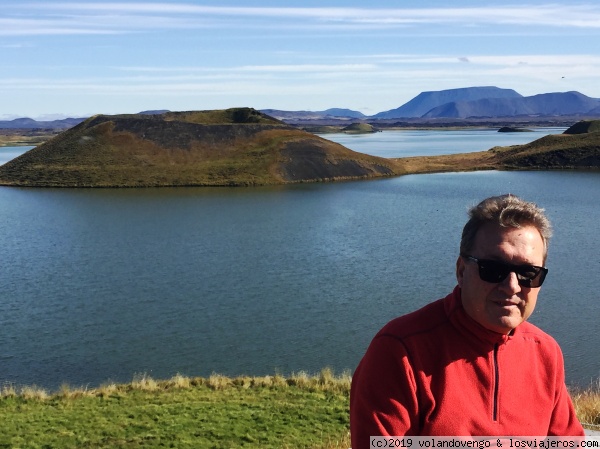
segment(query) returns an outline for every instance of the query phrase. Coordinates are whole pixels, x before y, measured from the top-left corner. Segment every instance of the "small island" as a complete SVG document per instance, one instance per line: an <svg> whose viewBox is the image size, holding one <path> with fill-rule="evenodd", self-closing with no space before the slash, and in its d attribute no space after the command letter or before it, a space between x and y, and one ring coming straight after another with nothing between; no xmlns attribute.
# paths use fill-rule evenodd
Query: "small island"
<svg viewBox="0 0 600 449"><path fill-rule="evenodd" d="M349 134L365 134L374 133L378 131L373 125L366 123L354 123L347 126L342 129L341 132Z"/></svg>
<svg viewBox="0 0 600 449"><path fill-rule="evenodd" d="M504 126L499 129L498 132L505 133L525 132L532 132L532 130L524 128L515 127L511 126Z"/></svg>

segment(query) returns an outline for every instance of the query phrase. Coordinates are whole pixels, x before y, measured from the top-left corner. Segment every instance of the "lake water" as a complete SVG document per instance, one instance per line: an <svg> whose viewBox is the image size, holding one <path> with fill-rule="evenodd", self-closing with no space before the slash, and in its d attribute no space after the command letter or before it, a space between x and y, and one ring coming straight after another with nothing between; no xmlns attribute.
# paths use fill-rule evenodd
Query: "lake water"
<svg viewBox="0 0 600 449"><path fill-rule="evenodd" d="M353 150L382 157L405 157L427 155L437 155L474 152L487 150L495 146L508 146L528 143L549 134L560 134L567 128L549 127L543 128L532 128L530 132L500 133L495 129L426 130L393 130L364 135L365 134L347 134L343 133L321 134L321 137L337 142Z"/></svg>
<svg viewBox="0 0 600 449"><path fill-rule="evenodd" d="M447 294L455 286L454 265L467 207L490 195L512 192L543 205L556 226L548 263L550 272L531 320L558 339L564 351L568 383L586 386L600 377L600 304L597 286L600 270L598 227L600 220L600 172L486 172L415 175L373 181L315 184L262 188L67 189L0 188L0 245L3 263L0 272L0 383L35 384L54 389L64 383L95 386L108 381L127 382L142 372L161 379L177 374L207 376L212 373L260 375L304 371L313 373L328 365L338 371L355 367L374 334L387 321Z"/></svg>
<svg viewBox="0 0 600 449"><path fill-rule="evenodd" d="M22 154L30 149L35 147L31 146L7 147L0 146L0 165L1 165L9 161Z"/></svg>

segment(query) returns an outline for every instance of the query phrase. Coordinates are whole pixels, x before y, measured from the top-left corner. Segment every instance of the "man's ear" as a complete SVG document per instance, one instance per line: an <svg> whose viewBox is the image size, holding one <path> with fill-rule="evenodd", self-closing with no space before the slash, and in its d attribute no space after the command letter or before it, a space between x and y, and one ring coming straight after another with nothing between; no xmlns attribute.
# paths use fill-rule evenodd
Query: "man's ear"
<svg viewBox="0 0 600 449"><path fill-rule="evenodd" d="M459 256L458 257L456 263L456 276L458 284L462 289L462 283L464 275L464 271L466 267L465 262L463 257Z"/></svg>

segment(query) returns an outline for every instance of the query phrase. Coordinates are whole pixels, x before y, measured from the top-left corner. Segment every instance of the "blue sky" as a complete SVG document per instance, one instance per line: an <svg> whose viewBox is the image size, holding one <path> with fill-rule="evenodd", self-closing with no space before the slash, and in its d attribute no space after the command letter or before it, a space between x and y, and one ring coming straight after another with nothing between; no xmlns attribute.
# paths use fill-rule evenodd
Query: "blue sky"
<svg viewBox="0 0 600 449"><path fill-rule="evenodd" d="M351 108L369 115L398 107L422 92L472 86L493 86L511 88L524 95L575 90L600 99L600 3L595 0L550 2L537 0L511 3L461 0L449 1L295 1L242 0L236 1L53 1L3 0L0 12L0 118L74 116L98 114L133 113L148 109L199 110L244 106L290 110L321 110L333 107Z"/></svg>

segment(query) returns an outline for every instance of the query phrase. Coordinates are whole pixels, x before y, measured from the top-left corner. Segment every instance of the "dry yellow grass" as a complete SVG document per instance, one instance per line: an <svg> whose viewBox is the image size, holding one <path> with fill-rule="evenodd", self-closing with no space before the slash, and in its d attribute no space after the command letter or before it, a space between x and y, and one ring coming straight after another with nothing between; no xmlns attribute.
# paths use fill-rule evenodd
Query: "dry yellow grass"
<svg viewBox="0 0 600 449"><path fill-rule="evenodd" d="M33 146L41 144L55 136L60 132L58 131L33 130L11 129L0 129L0 147L7 146Z"/></svg>
<svg viewBox="0 0 600 449"><path fill-rule="evenodd" d="M594 430L600 430L600 379L586 389L578 389L571 392L571 395L577 415L580 421L584 426Z"/></svg>
<svg viewBox="0 0 600 449"><path fill-rule="evenodd" d="M285 388L289 386L294 386L309 390L346 394L350 392L351 374L346 371L337 376L330 368L324 368L316 375L311 375L305 372L294 373L286 377L280 374L261 376L248 376L230 377L215 373L206 378L198 377L189 377L178 374L167 380L157 380L146 374L135 375L130 384L117 384L113 382L102 385L96 388L80 387L73 387L64 383L57 392L51 392L37 386L26 386L18 387L12 384L3 385L0 389L0 398L20 397L26 399L42 400L55 399L75 399L81 397L106 397L116 394L125 394L129 391L136 390L152 392L194 388L203 385L215 390L223 390L234 387L241 387L246 389L257 388Z"/></svg>

